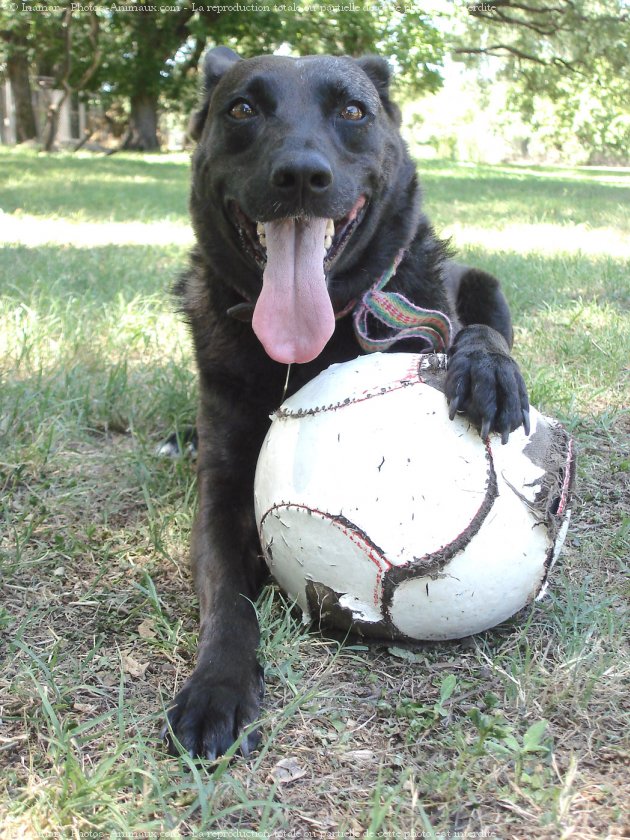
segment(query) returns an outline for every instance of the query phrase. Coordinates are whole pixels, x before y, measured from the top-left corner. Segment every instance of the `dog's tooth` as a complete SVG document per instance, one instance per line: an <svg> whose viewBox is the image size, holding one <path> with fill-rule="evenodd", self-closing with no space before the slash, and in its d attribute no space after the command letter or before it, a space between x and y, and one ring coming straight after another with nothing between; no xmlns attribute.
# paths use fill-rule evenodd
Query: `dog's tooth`
<svg viewBox="0 0 630 840"><path fill-rule="evenodd" d="M263 222L257 222L256 229L260 244L264 247L266 247L266 240L265 227Z"/></svg>
<svg viewBox="0 0 630 840"><path fill-rule="evenodd" d="M325 249L327 250L331 248L332 244L332 236L330 235L326 235L324 241Z"/></svg>
<svg viewBox="0 0 630 840"><path fill-rule="evenodd" d="M334 223L333 219L328 219L325 233L326 237L333 237L335 232Z"/></svg>

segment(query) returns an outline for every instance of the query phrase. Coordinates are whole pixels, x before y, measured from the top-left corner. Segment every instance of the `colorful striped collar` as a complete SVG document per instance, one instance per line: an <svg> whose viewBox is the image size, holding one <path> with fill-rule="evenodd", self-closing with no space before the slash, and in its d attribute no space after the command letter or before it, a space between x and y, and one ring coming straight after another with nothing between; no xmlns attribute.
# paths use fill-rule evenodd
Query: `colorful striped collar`
<svg viewBox="0 0 630 840"><path fill-rule="evenodd" d="M416 306L400 293L382 291L395 274L405 254L405 250L400 250L391 268L367 291L353 308L353 324L357 340L363 351L368 353L388 350L399 341L407 339L415 339L423 341L426 346L426 352L445 352L450 344L452 328L450 320L444 313ZM386 328L385 335L377 338L372 335L373 327L381 324Z"/></svg>

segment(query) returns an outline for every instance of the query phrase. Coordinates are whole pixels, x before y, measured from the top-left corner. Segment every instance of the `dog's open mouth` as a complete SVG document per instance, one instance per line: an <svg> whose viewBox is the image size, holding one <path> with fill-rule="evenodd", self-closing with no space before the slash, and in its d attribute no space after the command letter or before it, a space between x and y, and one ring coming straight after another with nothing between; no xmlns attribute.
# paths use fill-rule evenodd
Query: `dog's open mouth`
<svg viewBox="0 0 630 840"><path fill-rule="evenodd" d="M320 354L334 331L335 318L326 283L326 274L345 248L364 215L367 202L365 196L360 196L347 215L337 220L326 218L288 218L265 222L256 222L248 218L235 203L229 207L242 244L263 270L263 287L255 305L252 323L254 331L270 357L282 363L304 363L312 360Z"/></svg>
<svg viewBox="0 0 630 840"><path fill-rule="evenodd" d="M362 194L347 215L335 220L328 219L325 231L324 244L326 252L324 263L324 268L327 273L345 248L352 235L363 219L367 205L367 198ZM267 261L267 242L265 230L265 223L250 219L235 202L230 202L229 209L229 214L236 229L243 247L263 271Z"/></svg>

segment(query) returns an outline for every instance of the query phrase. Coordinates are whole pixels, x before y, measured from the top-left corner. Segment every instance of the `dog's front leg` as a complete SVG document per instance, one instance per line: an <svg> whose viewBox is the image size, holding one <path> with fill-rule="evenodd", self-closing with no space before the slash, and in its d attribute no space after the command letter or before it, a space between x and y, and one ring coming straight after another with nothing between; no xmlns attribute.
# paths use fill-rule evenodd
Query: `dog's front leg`
<svg viewBox="0 0 630 840"><path fill-rule="evenodd" d="M177 750L173 735L190 755L213 759L222 754L259 715L263 693L263 674L257 659L259 631L254 604L265 576L263 563L259 556L253 506L253 477L262 431L239 427L237 421L222 427L215 422L222 412L213 406L214 422L205 425L200 414L198 474L199 507L192 538L192 565L200 608L200 634L196 668L175 699L168 714L171 732L167 736L168 749L175 754ZM256 729L241 739L240 750L246 756L258 743L259 734Z"/></svg>
<svg viewBox="0 0 630 840"><path fill-rule="evenodd" d="M463 268L457 275L445 278L455 302L457 318L463 327L450 348L446 390L451 420L457 411L464 411L471 420L480 427L481 435L485 439L491 431L498 432L506 444L510 433L522 425L529 435L529 404L526 387L517 363L511 356L513 333L510 312L497 280L486 272Z"/></svg>

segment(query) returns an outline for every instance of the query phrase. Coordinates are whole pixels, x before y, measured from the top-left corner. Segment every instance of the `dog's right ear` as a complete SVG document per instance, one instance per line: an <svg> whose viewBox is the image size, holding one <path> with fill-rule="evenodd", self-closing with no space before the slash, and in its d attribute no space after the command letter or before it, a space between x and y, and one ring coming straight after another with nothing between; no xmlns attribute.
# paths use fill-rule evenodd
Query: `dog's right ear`
<svg viewBox="0 0 630 840"><path fill-rule="evenodd" d="M202 107L191 116L188 132L192 139L196 141L200 138L207 115L212 91L225 72L241 59L234 51L226 47L218 46L208 51L204 57L202 70L204 98Z"/></svg>
<svg viewBox="0 0 630 840"><path fill-rule="evenodd" d="M229 70L233 65L242 60L232 49L222 46L218 46L208 51L205 55L203 63L204 91L209 94L227 70Z"/></svg>

